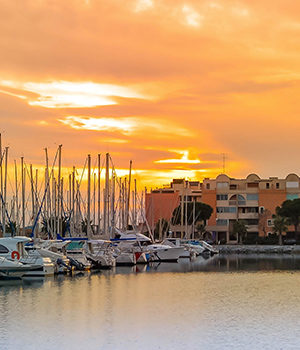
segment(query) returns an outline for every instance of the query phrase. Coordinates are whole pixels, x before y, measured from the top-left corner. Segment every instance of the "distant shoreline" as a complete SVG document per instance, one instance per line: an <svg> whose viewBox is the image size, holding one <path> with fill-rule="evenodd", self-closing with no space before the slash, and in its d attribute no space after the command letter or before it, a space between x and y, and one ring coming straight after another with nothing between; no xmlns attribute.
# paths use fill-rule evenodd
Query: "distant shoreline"
<svg viewBox="0 0 300 350"><path fill-rule="evenodd" d="M214 247L218 250L220 254L225 254L223 255L232 254L291 254L300 255L300 245L281 245L283 246L277 245L215 245Z"/></svg>

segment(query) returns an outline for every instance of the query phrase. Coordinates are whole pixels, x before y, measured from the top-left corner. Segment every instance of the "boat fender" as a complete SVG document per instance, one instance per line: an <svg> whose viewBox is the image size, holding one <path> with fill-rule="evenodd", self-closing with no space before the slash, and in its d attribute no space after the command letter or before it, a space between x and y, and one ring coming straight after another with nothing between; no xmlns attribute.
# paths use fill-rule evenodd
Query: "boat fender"
<svg viewBox="0 0 300 350"><path fill-rule="evenodd" d="M20 253L17 251L13 251L11 254L11 258L14 259L15 259L16 256L17 260L21 259L20 258Z"/></svg>

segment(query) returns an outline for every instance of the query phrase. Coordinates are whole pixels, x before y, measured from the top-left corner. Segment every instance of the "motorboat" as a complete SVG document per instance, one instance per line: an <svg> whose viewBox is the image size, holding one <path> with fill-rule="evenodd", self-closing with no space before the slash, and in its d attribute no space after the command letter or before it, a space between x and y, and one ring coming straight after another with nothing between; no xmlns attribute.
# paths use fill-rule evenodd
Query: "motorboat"
<svg viewBox="0 0 300 350"><path fill-rule="evenodd" d="M64 246L70 242L66 241L62 242L54 240L36 240L35 244L25 245L26 250L30 256L40 256L44 258L50 258L55 267L55 274L65 273L72 270L69 259L66 256L61 249Z"/></svg>
<svg viewBox="0 0 300 350"><path fill-rule="evenodd" d="M20 263L22 262L9 260L3 257L0 257L0 279L19 279L26 275L30 275L33 271L40 270L41 266L42 265L34 265L24 264Z"/></svg>
<svg viewBox="0 0 300 350"><path fill-rule="evenodd" d="M112 244L110 241L104 240L89 240L85 242L83 247L87 260L90 262L93 269L110 269L116 265L116 258L115 260Z"/></svg>
<svg viewBox="0 0 300 350"><path fill-rule="evenodd" d="M165 238L167 239L163 240L162 244L167 245L171 247L183 247L184 250L180 258L190 258L194 255L198 255L196 249L194 249L188 245L179 238Z"/></svg>
<svg viewBox="0 0 300 350"><path fill-rule="evenodd" d="M124 247L125 245L129 246L140 247L140 251L145 253L150 258L147 260L155 261L177 262L180 256L182 256L185 252L183 247L174 247L169 245L157 243L153 244L152 243L150 238L140 233L137 233L132 231L128 231L124 233L119 231L117 238L112 240L114 242L118 242L118 246Z"/></svg>
<svg viewBox="0 0 300 350"><path fill-rule="evenodd" d="M13 261L18 261L24 265L33 266L39 267L35 269L27 272L23 275L26 276L35 277L33 276L41 277L53 275L55 271L55 267L53 263L50 258L45 258L37 254L30 254L25 250L25 245L32 241L29 237L17 236L14 237L10 237L0 238L0 256Z"/></svg>
<svg viewBox="0 0 300 350"><path fill-rule="evenodd" d="M177 262L180 257L185 253L184 247L171 247L173 246L157 243L154 244L146 245L145 250L146 248L149 252L150 250L151 258L149 258L153 261L166 262Z"/></svg>
<svg viewBox="0 0 300 350"><path fill-rule="evenodd" d="M85 244L86 240L72 240L67 244L65 248L67 257L70 261L70 264L76 268L78 270L90 270L92 265L90 261L88 259L86 255L85 248Z"/></svg>

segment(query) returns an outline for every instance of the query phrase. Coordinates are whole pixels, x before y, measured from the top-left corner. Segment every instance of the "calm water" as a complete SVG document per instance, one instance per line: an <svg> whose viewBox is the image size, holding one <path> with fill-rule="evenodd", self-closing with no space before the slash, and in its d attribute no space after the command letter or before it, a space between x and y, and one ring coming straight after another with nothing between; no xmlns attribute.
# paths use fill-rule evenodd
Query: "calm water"
<svg viewBox="0 0 300 350"><path fill-rule="evenodd" d="M200 258L193 262L183 261L178 264L161 264L146 268L117 268L116 271L72 277L63 276L33 283L21 283L14 285L0 285L0 349L66 349L117 349L164 349L300 349L300 259L291 257L270 257L261 255L242 257L217 257L206 260Z"/></svg>

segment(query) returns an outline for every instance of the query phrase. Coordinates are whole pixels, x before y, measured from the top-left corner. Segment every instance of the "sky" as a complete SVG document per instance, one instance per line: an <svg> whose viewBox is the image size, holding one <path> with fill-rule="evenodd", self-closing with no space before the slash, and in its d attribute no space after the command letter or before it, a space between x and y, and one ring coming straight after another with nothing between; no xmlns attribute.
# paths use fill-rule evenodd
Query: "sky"
<svg viewBox="0 0 300 350"><path fill-rule="evenodd" d="M225 156L225 172L232 177L243 177L253 172L263 177L275 176L284 177L291 172L299 173L298 139L300 124L299 114L300 72L300 3L289 0L215 0L38 0L26 0L20 1L0 0L0 128L4 145L9 146L9 162L24 156L27 162L36 166L44 164L44 147L48 148L52 158L59 144L63 144L63 167L82 166L88 153L92 155L93 164L98 153L110 153L116 167L125 174L132 159L135 174L143 184L153 186L165 184L175 178L201 179L215 176L223 172L223 160Z"/></svg>

